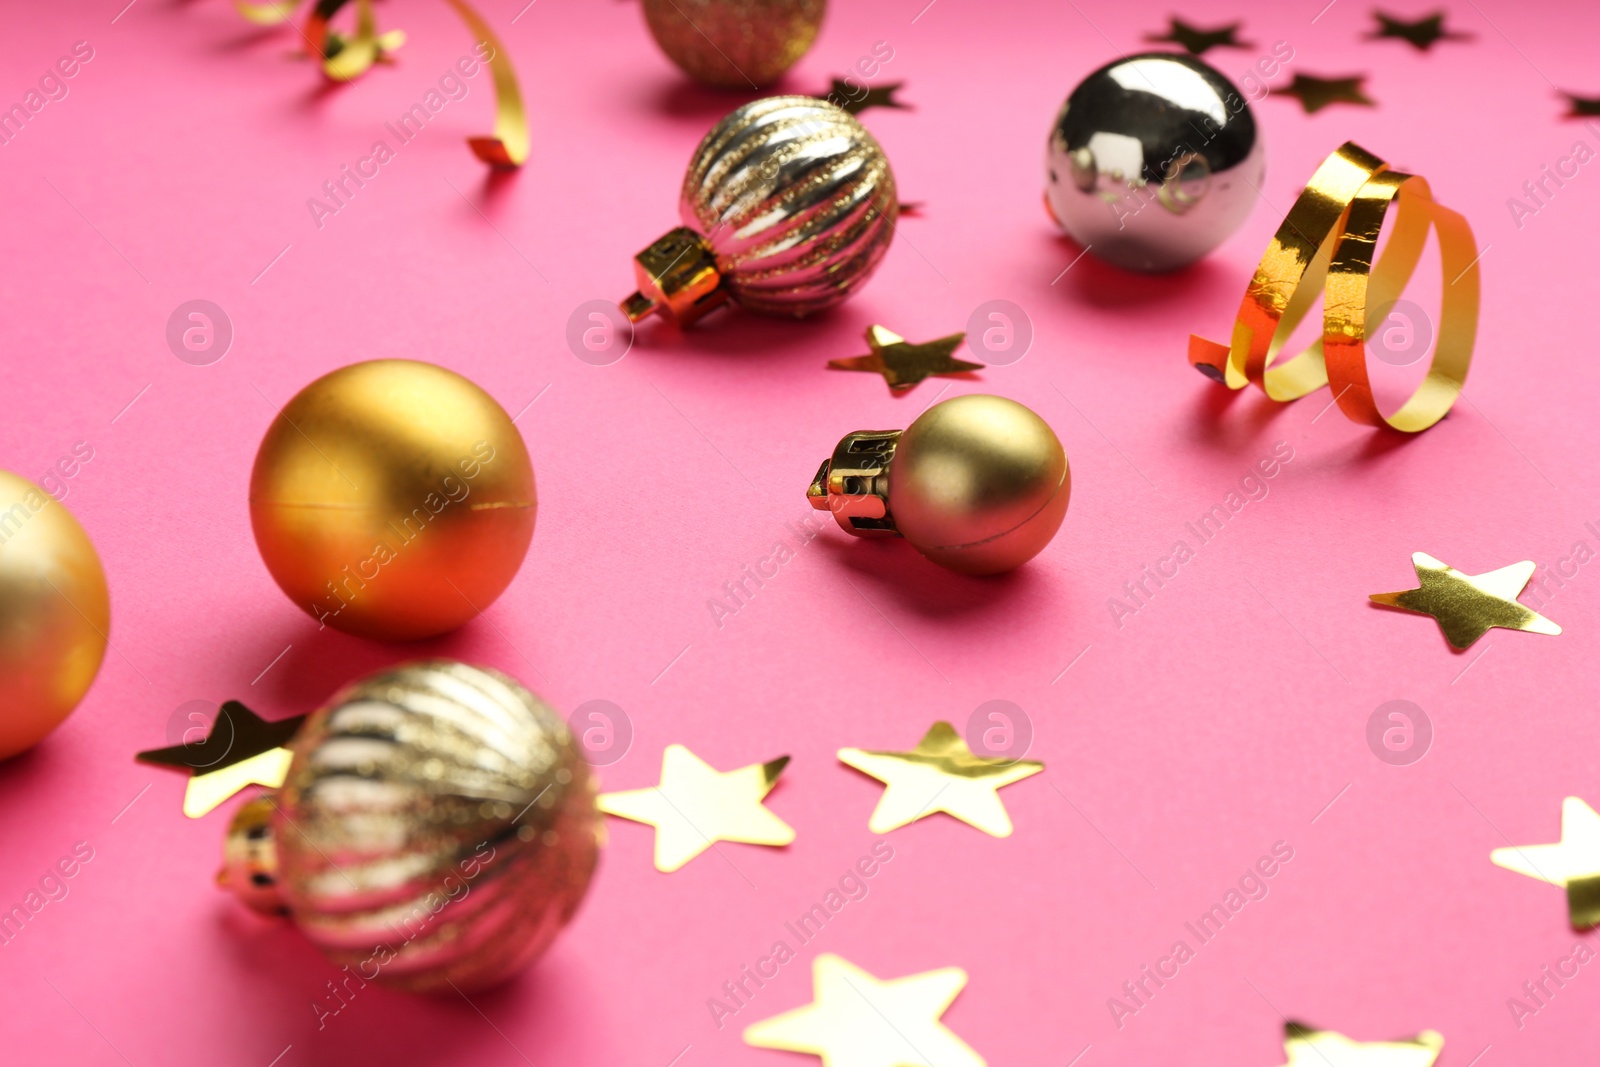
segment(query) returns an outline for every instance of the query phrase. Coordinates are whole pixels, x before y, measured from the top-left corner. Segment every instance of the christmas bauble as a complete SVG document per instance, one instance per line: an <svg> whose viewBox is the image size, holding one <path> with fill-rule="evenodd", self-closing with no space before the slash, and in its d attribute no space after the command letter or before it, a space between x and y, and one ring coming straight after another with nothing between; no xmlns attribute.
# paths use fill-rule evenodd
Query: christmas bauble
<svg viewBox="0 0 1600 1067"><path fill-rule="evenodd" d="M1062 229L1093 255L1122 268L1144 272L1170 271L1186 266L1211 251L1240 226L1258 196L1264 170L1264 150L1248 102L1227 78L1199 59L1184 54L1150 53L1121 58L1088 75L1073 91L1060 110L1049 138L1046 156L1046 207Z"/></svg>
<svg viewBox="0 0 1600 1067"><path fill-rule="evenodd" d="M597 861L601 829L592 775L564 720L506 674L450 661L425 661L385 670L347 687L307 719L292 743L294 754L282 790L241 807L228 834L219 881L259 912L285 911L326 956L362 980L423 992L477 989L506 979L541 954L580 904Z"/></svg>
<svg viewBox="0 0 1600 1067"><path fill-rule="evenodd" d="M691 78L710 85L744 88L761 88L774 82L809 50L816 36L826 8L825 0L643 0L644 13L651 33L666 55Z"/></svg>
<svg viewBox="0 0 1600 1067"><path fill-rule="evenodd" d="M92 542L70 512L38 486L14 474L0 470L0 760L32 747L59 725L84 697L102 661L109 634L109 601L104 572Z"/></svg>
<svg viewBox="0 0 1600 1067"><path fill-rule="evenodd" d="M934 404L902 431L861 431L845 437L822 467L807 494L814 508L832 511L841 528L856 536L902 536L931 561L964 573L982 575L1012 570L1038 554L1057 533L1067 509L1071 491L1070 469L1062 446L1051 428L1029 408L1005 398L974 393Z"/></svg>
<svg viewBox="0 0 1600 1067"><path fill-rule="evenodd" d="M732 112L706 135L691 160L682 188L680 211L685 226L672 230L634 258L639 289L621 304L633 322L654 312L685 325L727 301L760 313L801 317L838 304L867 281L889 247L898 211L896 183L882 148L852 115L827 101L801 96L778 96L755 101Z"/></svg>
<svg viewBox="0 0 1600 1067"><path fill-rule="evenodd" d="M394 640L418 639L452 630L487 608L514 577L532 540L536 509L534 475L523 440L502 407L475 384L449 370L419 361L381 360L350 365L316 380L291 399L269 428L257 454L250 487L251 519L258 547L273 578L295 604L323 623L351 634Z"/></svg>

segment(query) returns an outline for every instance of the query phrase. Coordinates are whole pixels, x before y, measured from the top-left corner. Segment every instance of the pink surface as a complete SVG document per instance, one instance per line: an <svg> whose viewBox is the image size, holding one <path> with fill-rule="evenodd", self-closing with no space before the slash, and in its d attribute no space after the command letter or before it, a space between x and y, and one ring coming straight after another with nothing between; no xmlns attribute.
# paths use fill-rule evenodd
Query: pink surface
<svg viewBox="0 0 1600 1067"><path fill-rule="evenodd" d="M78 713L33 753L0 767L0 907L16 904L80 841L94 857L0 954L0 1047L7 1064L780 1064L806 1061L741 1045L743 1025L810 1001L809 959L834 951L883 978L959 964L972 978L945 1021L992 1063L1164 1063L1278 1065L1280 1012L1371 1040L1436 1027L1448 1038L1441 1064L1575 1062L1591 1056L1600 980L1586 969L1519 1030L1505 1002L1573 947L1561 891L1490 866L1492 847L1555 839L1564 794L1600 801L1594 773L1598 563L1585 563L1545 603L1561 637L1494 632L1466 655L1452 655L1431 621L1370 608L1367 593L1408 587L1415 549L1475 574L1526 558L1567 568L1575 541L1598 547L1592 254L1600 174L1591 164L1519 228L1506 200L1596 130L1562 118L1555 86L1595 94L1592 4L1454 3L1449 20L1475 38L1419 54L1400 41L1369 41L1366 5L1190 3L1182 13L1203 26L1244 17L1253 49L1208 55L1235 76L1282 39L1296 50L1287 74L1367 74L1377 109L1335 106L1309 117L1287 97L1254 105L1269 147L1265 202L1215 256L1178 277L1136 278L1075 257L1039 209L1042 143L1055 110L1075 79L1162 26L1134 5L835 2L819 42L785 86L816 93L884 40L913 111L868 111L908 200L921 201L871 285L834 315L799 325L722 313L685 337L652 323L620 363L588 366L564 342L572 309L631 289L630 255L673 224L680 168L709 124L743 98L689 88L651 45L635 4L569 0L487 5L523 76L536 148L524 173L489 181L461 140L492 125L484 75L320 230L305 204L471 46L445 6L394 0L381 17L411 34L396 63L340 89L289 57L296 35L251 29L223 2L117 1L13 11L0 46L0 97L17 98L80 39L95 55L0 155L5 375L0 464L35 479L84 440L94 457L65 482L70 506L99 546L112 587L114 649ZM522 979L471 1004L366 990L319 1032L313 1005L334 973L294 931L247 916L211 884L226 815L183 819L180 777L133 763L186 701L239 698L273 718L307 710L356 673L428 652L510 670L564 710L603 697L627 710L633 750L601 773L608 789L654 783L664 745L681 741L722 769L792 753L770 806L799 831L787 850L726 845L669 877L652 870L650 829L618 821L585 909L551 954ZM401 649L320 631L275 589L250 540L245 493L252 454L277 406L327 369L378 355L433 360L472 376L519 418L540 478L540 526L523 572L486 615L450 638ZM1189 330L1223 338L1249 269L1314 164L1347 137L1428 178L1486 245L1479 355L1464 403L1438 428L1406 442L1350 425L1319 395L1280 409L1253 392L1229 402L1183 364ZM941 392L991 391L1024 401L1055 426L1073 463L1074 501L1060 536L1038 560L1006 579L975 582L935 569L902 544L854 542L832 529L799 547L805 482L845 430L903 425ZM960 724L991 698L1025 708L1047 772L1004 790L1016 836L996 841L940 815L889 835L894 860L721 1031L705 1005L875 844L865 825L881 786L835 762L838 747L908 747L939 717ZM877 321L917 341L964 328L973 307L999 297L1024 307L1037 335L1022 361L894 400L875 378L820 370ZM1159 957L1278 840L1295 850L1269 888L1119 1030L1106 1001ZM1136 615L1115 622L1107 605L1281 440L1294 459ZM221 304L237 335L220 363L186 366L165 345L167 315L194 297ZM1437 737L1421 763L1389 767L1366 747L1368 716L1396 697L1424 707ZM719 629L707 601L782 541L794 557Z"/></svg>

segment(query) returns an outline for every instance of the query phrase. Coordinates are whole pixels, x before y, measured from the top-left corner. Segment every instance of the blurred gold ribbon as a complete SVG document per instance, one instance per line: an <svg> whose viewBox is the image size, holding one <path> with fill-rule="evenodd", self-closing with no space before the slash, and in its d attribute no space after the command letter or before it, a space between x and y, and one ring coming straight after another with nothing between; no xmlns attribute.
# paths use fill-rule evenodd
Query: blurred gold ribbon
<svg viewBox="0 0 1600 1067"><path fill-rule="evenodd" d="M467 138L469 146L478 159L497 168L517 168L526 161L530 148L526 114L518 82L507 51L487 23L465 0L445 0L489 53L483 60L493 78L496 101L496 119L493 135ZM330 29L328 24L350 0L315 0L301 32L310 53L320 60L324 74L333 81L352 81L400 47L406 39L403 31L378 32L371 0L356 0L356 29L352 37ZM260 3L236 0L236 9L248 20L259 25L278 25L289 21L302 0L268 0Z"/></svg>
<svg viewBox="0 0 1600 1067"><path fill-rule="evenodd" d="M1229 347L1191 334L1188 361L1203 373L1234 390L1253 383L1274 400L1291 401L1329 384L1341 409L1351 420L1416 433L1441 420L1459 395L1471 361L1479 307L1478 253L1471 230L1464 217L1434 202L1425 179L1390 170L1384 161L1348 141L1320 165L1287 215L1259 263L1242 300ZM1431 226L1438 234L1443 283L1438 341L1425 379L1393 415L1384 415L1376 405L1366 366L1366 341L1407 286L1420 260ZM1275 365L1283 346L1321 294L1325 296L1323 335L1304 350ZM1391 203L1398 206L1389 242L1373 265L1379 234Z"/></svg>

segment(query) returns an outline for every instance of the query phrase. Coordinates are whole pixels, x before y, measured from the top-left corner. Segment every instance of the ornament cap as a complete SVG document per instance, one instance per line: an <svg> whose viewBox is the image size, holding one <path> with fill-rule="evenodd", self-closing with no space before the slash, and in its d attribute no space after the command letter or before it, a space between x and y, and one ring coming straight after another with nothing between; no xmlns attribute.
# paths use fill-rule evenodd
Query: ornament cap
<svg viewBox="0 0 1600 1067"><path fill-rule="evenodd" d="M902 431L882 431L857 431L846 436L837 445L831 457L823 462L807 491L808 500L814 509L831 511L842 530L859 537L901 537L889 508L889 472Z"/></svg>
<svg viewBox="0 0 1600 1067"><path fill-rule="evenodd" d="M274 915L287 913L287 908L279 887L279 857L273 821L277 809L274 799L268 794L251 799L235 813L225 838L223 865L216 875L218 885L232 893L242 903L258 913Z"/></svg>
<svg viewBox="0 0 1600 1067"><path fill-rule="evenodd" d="M699 233L682 225L665 234L635 256L634 265L638 290L618 304L630 321L638 322L654 312L680 325L688 325L727 301L727 296L712 248Z"/></svg>

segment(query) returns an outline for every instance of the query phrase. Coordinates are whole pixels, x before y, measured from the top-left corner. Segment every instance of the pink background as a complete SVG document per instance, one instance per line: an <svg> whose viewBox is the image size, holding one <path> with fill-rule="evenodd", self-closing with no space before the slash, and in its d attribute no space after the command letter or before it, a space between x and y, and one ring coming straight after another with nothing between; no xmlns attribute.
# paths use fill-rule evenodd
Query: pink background
<svg viewBox="0 0 1600 1067"><path fill-rule="evenodd" d="M1289 74L1366 74L1377 109L1335 106L1309 117L1288 97L1254 105L1268 145L1267 200L1211 259L1172 278L1124 276L1076 254L1039 209L1042 145L1055 109L1077 78L1163 26L1137 5L836 0L818 43L784 85L815 94L883 40L912 111L868 111L908 200L922 202L869 287L833 315L798 325L725 312L685 337L651 323L620 363L592 367L567 349L567 318L581 302L628 293L631 255L673 224L680 169L710 123L745 98L691 88L652 46L636 5L605 0L488 3L531 101L534 158L522 173L491 181L461 141L491 128L485 75L319 231L304 204L471 45L444 5L393 0L380 17L411 35L395 64L341 89L291 57L297 35L250 28L223 2L100 1L14 10L0 43L0 97L9 102L80 39L95 57L0 155L0 258L6 263L0 465L36 479L81 440L95 449L65 499L99 546L112 587L114 648L78 713L37 750L0 768L0 906L10 908L79 840L95 857L0 955L0 1047L13 1063L294 1064L778 1064L802 1060L741 1045L743 1025L810 1001L809 959L834 951L883 978L959 964L972 978L945 1021L991 1063L1107 1063L1280 1064L1280 1012L1368 1039L1441 1029L1447 1064L1569 1062L1591 1053L1600 979L1589 966L1519 1031L1505 1001L1574 946L1561 892L1489 865L1492 847L1555 839L1564 794L1600 799L1594 776L1598 563L1587 563L1546 606L1562 637L1495 632L1464 656L1450 653L1433 622L1370 608L1367 593L1409 587L1415 549L1476 573L1527 558L1556 565L1600 518L1591 304L1600 171L1590 164L1519 230L1505 202L1593 130L1564 118L1556 87L1600 95L1592 58L1600 15L1590 4L1455 3L1449 21L1475 38L1419 53L1400 41L1369 41L1366 4L1185 4L1201 26L1244 17L1251 48L1207 56L1235 77L1280 39L1296 50ZM630 753L601 772L608 789L653 784L664 745L680 741L722 769L792 753L770 806L799 832L787 850L730 845L670 876L652 870L650 829L618 821L585 909L551 953L523 978L470 1004L366 989L319 1033L311 1004L334 973L294 931L247 916L211 884L226 815L183 819L181 777L133 763L186 701L239 698L271 718L308 710L353 675L434 652L510 670L565 711L599 697L625 708L637 733ZM398 648L319 631L273 586L251 542L245 502L249 463L277 405L330 368L379 355L434 360L470 376L517 414L536 464L543 509L526 567L486 617L441 641ZM1280 408L1253 392L1231 400L1183 365L1188 331L1223 337L1251 266L1310 170L1347 137L1430 179L1437 196L1472 220L1483 246L1484 316L1468 397L1439 428L1406 441L1350 425L1320 395ZM970 581L927 565L906 546L820 535L718 630L706 603L807 513L804 485L844 431L903 425L939 395L988 390L1027 402L1056 428L1074 465L1074 500L1061 534L1037 561L1003 580ZM1047 771L1003 792L1017 834L997 841L940 815L891 834L894 861L723 1031L705 1005L874 844L865 824L881 786L835 762L840 746L909 748L935 718L958 724L991 698L1025 708ZM972 308L997 297L1024 307L1036 336L1022 361L896 399L873 377L822 371L877 321L917 341L964 328ZM1279 839L1296 850L1270 887L1119 1031L1105 1005ZM1270 489L1119 629L1106 605L1280 440L1295 452ZM225 307L237 336L220 363L190 367L166 349L167 315L193 297ZM1368 716L1396 697L1425 708L1437 736L1421 763L1393 768L1367 749Z"/></svg>

